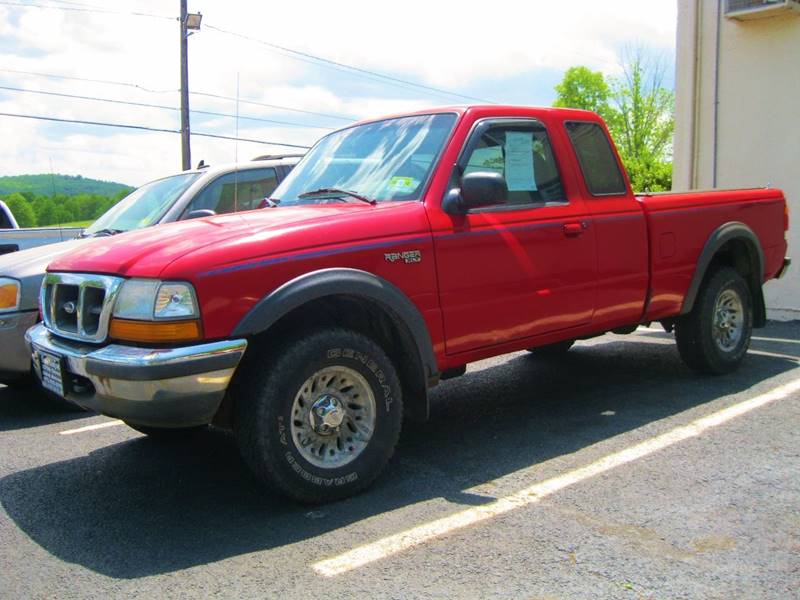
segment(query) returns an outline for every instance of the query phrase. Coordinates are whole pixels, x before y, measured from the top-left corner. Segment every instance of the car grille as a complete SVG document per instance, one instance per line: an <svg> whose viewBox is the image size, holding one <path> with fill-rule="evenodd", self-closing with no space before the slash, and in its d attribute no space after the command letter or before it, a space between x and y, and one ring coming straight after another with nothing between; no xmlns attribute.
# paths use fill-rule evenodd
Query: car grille
<svg viewBox="0 0 800 600"><path fill-rule="evenodd" d="M47 273L43 281L40 302L44 323L48 330L55 334L69 339L99 343L106 340L114 300L119 289L124 280L122 278L98 275L65 273Z"/></svg>

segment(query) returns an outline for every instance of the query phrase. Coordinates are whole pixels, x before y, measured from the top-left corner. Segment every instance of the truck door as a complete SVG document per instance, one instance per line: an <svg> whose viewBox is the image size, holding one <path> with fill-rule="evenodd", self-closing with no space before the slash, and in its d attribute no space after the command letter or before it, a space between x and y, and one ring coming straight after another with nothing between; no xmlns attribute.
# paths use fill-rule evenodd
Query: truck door
<svg viewBox="0 0 800 600"><path fill-rule="evenodd" d="M597 300L593 324L600 328L608 328L635 323L642 317L649 286L649 269L648 234L644 213L639 203L629 189L609 138L599 123L592 121L566 121L565 127L580 168L585 205L590 214L597 242Z"/></svg>
<svg viewBox="0 0 800 600"><path fill-rule="evenodd" d="M469 135L450 179L450 191L459 187L462 176L473 171L494 171L504 176L509 190L507 204L472 209L463 215L449 215L439 208L431 218L436 253L440 298L443 314L447 354L453 354L576 327L591 322L595 302L596 264L594 236L583 201L571 177L568 182L562 175L565 171L553 150L550 137L543 123L535 119L495 119L478 120Z"/></svg>

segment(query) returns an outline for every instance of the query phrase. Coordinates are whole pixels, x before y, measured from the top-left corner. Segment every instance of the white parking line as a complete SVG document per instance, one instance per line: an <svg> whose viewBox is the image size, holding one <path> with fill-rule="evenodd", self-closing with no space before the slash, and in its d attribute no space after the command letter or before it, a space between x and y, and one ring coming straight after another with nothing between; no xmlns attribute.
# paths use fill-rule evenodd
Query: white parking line
<svg viewBox="0 0 800 600"><path fill-rule="evenodd" d="M800 344L800 340L794 339L779 338L759 337L754 336L750 339L754 340L770 342L783 343Z"/></svg>
<svg viewBox="0 0 800 600"><path fill-rule="evenodd" d="M327 577L336 576L399 553L458 530L538 502L542 499L568 487L615 468L657 452L675 444L697 436L730 420L773 402L783 399L800 390L800 378L763 394L718 411L630 447L606 456L594 462L545 481L537 483L511 495L497 499L489 504L465 510L359 547L334 557L316 563L311 566L317 573Z"/></svg>
<svg viewBox="0 0 800 600"><path fill-rule="evenodd" d="M796 362L800 362L800 358L794 355L784 354L751 349L748 349L748 354L751 354L785 359Z"/></svg>
<svg viewBox="0 0 800 600"><path fill-rule="evenodd" d="M69 435L100 429L106 428L114 426L122 425L125 423L120 420L115 420L73 429L58 432L62 435Z"/></svg>

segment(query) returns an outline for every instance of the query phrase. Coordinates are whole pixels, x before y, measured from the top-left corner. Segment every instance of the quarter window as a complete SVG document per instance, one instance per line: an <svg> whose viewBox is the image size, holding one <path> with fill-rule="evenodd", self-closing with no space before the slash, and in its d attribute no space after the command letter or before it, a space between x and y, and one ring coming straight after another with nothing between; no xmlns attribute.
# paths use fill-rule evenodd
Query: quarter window
<svg viewBox="0 0 800 600"><path fill-rule="evenodd" d="M555 159L547 133L543 126L537 122L523 123L516 122L505 124L494 124L476 132L468 145L468 158L463 169L463 174L480 171L487 171L499 173L505 178L508 188L508 205L526 205L553 202L565 202L566 199Z"/></svg>
<svg viewBox="0 0 800 600"><path fill-rule="evenodd" d="M597 123L589 122L566 122L566 128L578 158L587 187L592 195L619 195L628 193L625 182L607 136L601 127Z"/></svg>

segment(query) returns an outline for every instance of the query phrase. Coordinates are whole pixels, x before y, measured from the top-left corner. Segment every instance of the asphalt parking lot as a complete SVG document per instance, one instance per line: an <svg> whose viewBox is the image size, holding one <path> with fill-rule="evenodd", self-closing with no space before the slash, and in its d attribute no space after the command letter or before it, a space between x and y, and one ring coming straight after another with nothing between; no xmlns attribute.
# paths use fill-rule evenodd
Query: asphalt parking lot
<svg viewBox="0 0 800 600"><path fill-rule="evenodd" d="M800 323L773 323L755 333L750 354L739 372L725 377L696 377L681 364L671 336L654 327L629 336L610 335L579 344L565 357L547 362L522 352L474 364L464 377L445 382L433 391L431 421L406 427L389 471L365 495L316 509L299 506L258 488L245 470L230 436L213 430L186 444L159 444L102 416L58 410L23 391L0 388L0 594L5 598L211 597L228 598L800 598Z"/></svg>

